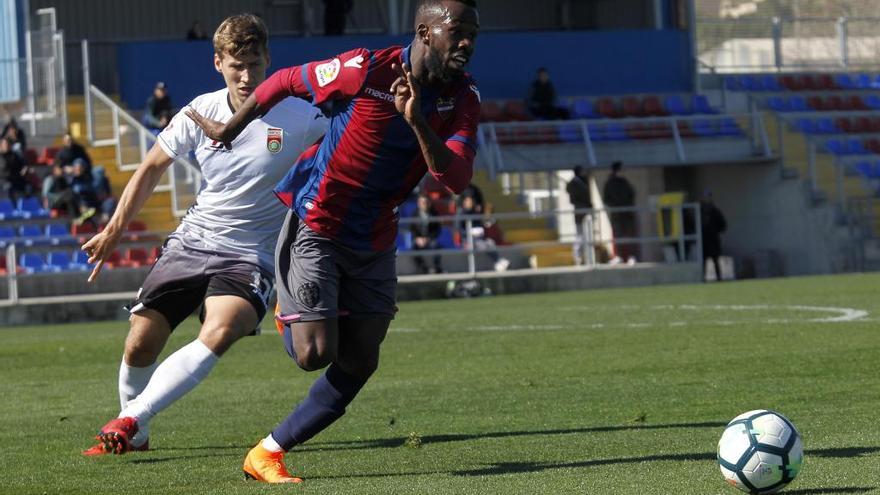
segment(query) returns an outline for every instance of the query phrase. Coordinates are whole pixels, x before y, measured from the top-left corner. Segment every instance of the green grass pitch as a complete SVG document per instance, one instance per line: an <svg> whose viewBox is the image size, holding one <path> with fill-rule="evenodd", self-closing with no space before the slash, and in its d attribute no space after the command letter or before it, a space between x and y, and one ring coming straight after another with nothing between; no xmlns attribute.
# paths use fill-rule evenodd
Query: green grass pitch
<svg viewBox="0 0 880 495"><path fill-rule="evenodd" d="M253 493L353 494L557 494L739 494L724 483L714 458L717 441L727 421L746 410L770 407L788 416L801 431L806 449L804 471L784 494L880 494L880 275L848 275L697 285L587 291L402 304L383 348L381 368L339 422L286 457L289 467L307 480L301 486L271 486L245 481L240 468L245 452L299 402L317 375L298 370L287 356L269 320L262 336L244 339L228 353L202 385L153 421L150 452L94 458L81 457L96 430L119 411L116 384L126 321L0 329L0 459L0 493L248 494ZM198 322L191 318L176 331L166 350L175 350L195 337Z"/></svg>

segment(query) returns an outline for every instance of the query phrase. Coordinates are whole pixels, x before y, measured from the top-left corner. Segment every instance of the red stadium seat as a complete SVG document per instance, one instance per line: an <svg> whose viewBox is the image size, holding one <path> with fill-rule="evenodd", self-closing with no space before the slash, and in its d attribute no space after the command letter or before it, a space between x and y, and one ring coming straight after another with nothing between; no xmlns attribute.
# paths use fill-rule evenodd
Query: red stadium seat
<svg viewBox="0 0 880 495"><path fill-rule="evenodd" d="M846 105L843 100L840 96L835 95L828 98L825 105L826 109L838 111L846 110L850 110Z"/></svg>
<svg viewBox="0 0 880 495"><path fill-rule="evenodd" d="M481 103L481 122L499 122L503 120L503 114L500 105L494 101L488 100Z"/></svg>
<svg viewBox="0 0 880 495"><path fill-rule="evenodd" d="M679 135L682 138L691 138L696 136L691 127L689 121L678 121L677 124Z"/></svg>
<svg viewBox="0 0 880 495"><path fill-rule="evenodd" d="M855 132L855 127L849 118L841 117L842 118L837 118L834 122L837 127L843 132L847 133L851 133Z"/></svg>
<svg viewBox="0 0 880 495"><path fill-rule="evenodd" d="M611 118L617 118L622 116L615 103L612 98L604 97L606 98L600 98L596 103L596 109L598 113L604 117Z"/></svg>
<svg viewBox="0 0 880 495"><path fill-rule="evenodd" d="M630 117L639 117L643 116L643 112L642 107L638 98L633 96L627 96L622 99L622 107L624 115Z"/></svg>
<svg viewBox="0 0 880 495"><path fill-rule="evenodd" d="M873 132L872 129L871 119L867 117L857 117L854 122L852 132L857 133L868 133Z"/></svg>
<svg viewBox="0 0 880 495"><path fill-rule="evenodd" d="M147 262L150 265L155 264L161 254L162 248L161 246L154 246L149 252L149 256Z"/></svg>
<svg viewBox="0 0 880 495"><path fill-rule="evenodd" d="M876 139L869 139L864 142L865 147L872 152L876 154L880 154L880 140Z"/></svg>
<svg viewBox="0 0 880 495"><path fill-rule="evenodd" d="M117 249L110 254L110 255L104 264L107 268L114 268L122 265L121 264L122 258L120 253Z"/></svg>
<svg viewBox="0 0 880 495"><path fill-rule="evenodd" d="M856 95L852 95L847 97L844 103L850 110L867 110L869 109L860 96Z"/></svg>
<svg viewBox="0 0 880 495"><path fill-rule="evenodd" d="M656 96L651 95L646 97L643 101L643 113L647 116L664 116L668 115L663 106L659 98Z"/></svg>
<svg viewBox="0 0 880 495"><path fill-rule="evenodd" d="M85 222L79 225L75 224L71 225L71 235L78 235L93 234L97 232L96 226L90 222Z"/></svg>
<svg viewBox="0 0 880 495"><path fill-rule="evenodd" d="M791 75L785 75L780 78L780 84L787 89L793 91L799 91L803 89L803 83L798 79Z"/></svg>
<svg viewBox="0 0 880 495"><path fill-rule="evenodd" d="M455 215L456 211L456 204L454 200L450 198L439 198L439 199L432 201L432 205L435 210L439 216L448 216Z"/></svg>
<svg viewBox="0 0 880 495"><path fill-rule="evenodd" d="M146 249L142 248L127 248L124 258L120 262L120 266L133 267L147 266L149 257Z"/></svg>
<svg viewBox="0 0 880 495"><path fill-rule="evenodd" d="M821 97L817 96L812 96L807 99L808 105L815 110L821 111L826 109L826 105L824 101Z"/></svg>
<svg viewBox="0 0 880 495"><path fill-rule="evenodd" d="M7 275L7 258L4 252L0 255L0 276L4 276Z"/></svg>
<svg viewBox="0 0 880 495"><path fill-rule="evenodd" d="M818 89L831 90L838 89L837 85L834 80L830 74L820 74L816 80L816 85Z"/></svg>
<svg viewBox="0 0 880 495"><path fill-rule="evenodd" d="M39 157L35 149L30 148L26 148L24 154L26 163L30 165L39 165Z"/></svg>
<svg viewBox="0 0 880 495"><path fill-rule="evenodd" d="M810 75L801 75L799 78L801 86L804 90L815 90L822 89L818 85L816 80Z"/></svg>
<svg viewBox="0 0 880 495"><path fill-rule="evenodd" d="M869 132L876 133L880 133L880 117L874 117L876 118L871 118L870 121Z"/></svg>
<svg viewBox="0 0 880 495"><path fill-rule="evenodd" d="M534 119L528 112L524 103L519 100L509 100L504 105L503 112L508 120L513 121L530 121Z"/></svg>
<svg viewBox="0 0 880 495"><path fill-rule="evenodd" d="M60 148L54 147L45 147L42 152L37 159L37 163L41 165L53 165L56 156Z"/></svg>

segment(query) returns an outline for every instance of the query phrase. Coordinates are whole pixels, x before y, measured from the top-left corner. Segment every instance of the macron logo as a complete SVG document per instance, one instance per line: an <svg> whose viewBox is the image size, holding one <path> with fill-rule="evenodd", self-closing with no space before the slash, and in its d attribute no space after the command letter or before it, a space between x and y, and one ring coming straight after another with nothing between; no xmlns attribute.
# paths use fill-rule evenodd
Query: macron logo
<svg viewBox="0 0 880 495"><path fill-rule="evenodd" d="M367 94L377 99L386 101L392 103L394 102L394 96L388 93L382 92L370 87L366 87L364 90Z"/></svg>

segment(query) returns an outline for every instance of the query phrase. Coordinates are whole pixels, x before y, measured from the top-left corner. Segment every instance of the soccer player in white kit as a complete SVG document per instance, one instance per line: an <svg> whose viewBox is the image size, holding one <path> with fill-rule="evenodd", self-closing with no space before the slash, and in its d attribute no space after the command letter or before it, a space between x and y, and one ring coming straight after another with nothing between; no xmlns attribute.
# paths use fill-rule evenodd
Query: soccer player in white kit
<svg viewBox="0 0 880 495"><path fill-rule="evenodd" d="M253 332L267 311L267 301L274 282L274 252L277 236L288 209L270 192L304 150L319 140L326 130L327 120L320 111L304 100L288 98L251 124L227 147L206 137L201 129L181 111L159 135L157 141L126 186L116 210L106 228L83 245L91 263L97 263L88 280L93 281L117 245L129 222L135 217L174 158L194 152L203 174L204 186L178 228L168 238L158 259L130 307L130 328L119 373L120 416L106 424L97 435L98 444L82 453L86 455L120 454L133 450L148 450L148 421L203 381L223 353L238 339ZM229 17L222 22L213 36L215 67L227 83L224 89L196 97L188 107L215 120L227 121L265 78L269 60L266 27L258 17L246 14ZM198 338L167 357L160 365L156 360L175 327L203 303L202 325Z"/></svg>

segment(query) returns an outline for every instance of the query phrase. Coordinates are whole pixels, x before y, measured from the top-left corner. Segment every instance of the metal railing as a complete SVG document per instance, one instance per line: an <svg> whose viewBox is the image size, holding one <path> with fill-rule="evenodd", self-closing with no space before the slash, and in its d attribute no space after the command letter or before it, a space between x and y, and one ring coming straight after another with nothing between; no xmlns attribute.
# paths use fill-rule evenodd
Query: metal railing
<svg viewBox="0 0 880 495"><path fill-rule="evenodd" d="M90 84L89 71L88 40L82 40L84 87L89 88L85 95L86 137L93 147L114 146L117 168L121 171L133 171L137 168L157 139L155 135L98 88ZM197 196L201 183L201 175L198 165L186 157L176 157L169 169L156 186L155 191L171 193L171 210L174 216L182 217Z"/></svg>
<svg viewBox="0 0 880 495"><path fill-rule="evenodd" d="M478 135L481 151L478 158L487 166L491 178L501 172L537 171L567 169L574 165L593 166L618 160L637 165L666 165L770 158L772 154L762 114L756 111L749 113L659 117L494 123L480 124ZM744 148L731 149L730 156L725 156L724 151L713 138L732 138L749 145ZM537 145L569 145L555 157L546 146L541 151ZM531 155L523 144L537 151ZM707 135L699 138L702 125ZM651 152L644 152L646 146L652 146ZM706 149L706 143L711 143L710 149Z"/></svg>
<svg viewBox="0 0 880 495"><path fill-rule="evenodd" d="M697 20L697 54L701 71L722 72L742 72L808 70L848 70L880 67L880 37L876 33L876 26L880 18L864 17L847 17L825 18L817 17L789 18L776 16L760 19Z"/></svg>

